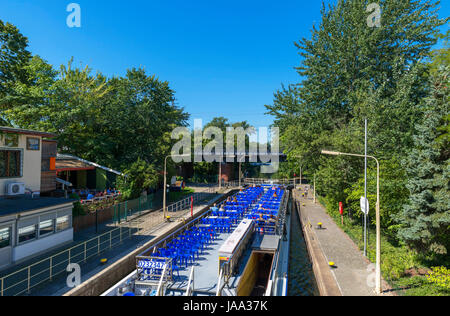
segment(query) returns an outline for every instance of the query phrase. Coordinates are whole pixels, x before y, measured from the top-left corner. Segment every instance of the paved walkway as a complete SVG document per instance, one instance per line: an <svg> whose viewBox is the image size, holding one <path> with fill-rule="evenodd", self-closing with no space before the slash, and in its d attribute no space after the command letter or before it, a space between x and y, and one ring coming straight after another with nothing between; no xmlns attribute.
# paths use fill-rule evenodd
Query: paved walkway
<svg viewBox="0 0 450 316"><path fill-rule="evenodd" d="M375 268L362 253L348 235L339 228L331 217L327 213L324 207L318 203L314 204L311 196L307 199L301 197L297 190L297 195L300 199L303 225L312 225L312 231L315 239L317 241L322 252L328 262L334 262L337 268L332 270L333 275L343 296L375 296ZM323 223L323 230L316 229L318 223ZM387 284L383 281L384 285L383 289L386 289ZM308 191L312 194L312 189Z"/></svg>

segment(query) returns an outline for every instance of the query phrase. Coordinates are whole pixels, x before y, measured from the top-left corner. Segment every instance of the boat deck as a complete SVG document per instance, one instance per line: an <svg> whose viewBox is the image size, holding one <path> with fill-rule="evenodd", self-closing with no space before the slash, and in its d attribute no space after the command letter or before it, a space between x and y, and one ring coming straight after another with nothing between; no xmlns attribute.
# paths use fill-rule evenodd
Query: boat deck
<svg viewBox="0 0 450 316"><path fill-rule="evenodd" d="M224 255L219 253L222 246L242 222L246 221L251 211L255 217L254 207L259 207L261 198L253 202L239 221L232 224L231 233L217 232L214 239L204 245L204 249L195 259L193 263L191 262L186 266L181 266L178 262L179 269L174 270L172 274L172 278L164 283L164 296L179 296L184 295L189 287L195 290L189 294L196 296L215 296L217 292L220 272L219 267L219 258ZM226 286L223 290L225 294L235 296L237 291L238 286L253 252L266 252L274 254L279 251L280 241L280 235L272 232L266 231L267 227L261 226L253 232L253 237L247 247L243 248L243 252L237 264L234 268L234 272L227 282ZM124 290L130 292L125 294L146 295L152 296L157 295L158 282L153 281L137 281L138 270L136 270L103 295L106 296L122 296ZM193 269L194 274L192 285L189 280ZM283 205L278 205L277 214Z"/></svg>

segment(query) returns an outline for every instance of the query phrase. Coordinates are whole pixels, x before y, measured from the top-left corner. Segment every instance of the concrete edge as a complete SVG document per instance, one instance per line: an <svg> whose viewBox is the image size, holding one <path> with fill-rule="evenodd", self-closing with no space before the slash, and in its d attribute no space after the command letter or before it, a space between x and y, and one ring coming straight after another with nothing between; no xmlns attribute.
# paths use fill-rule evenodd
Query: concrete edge
<svg viewBox="0 0 450 316"><path fill-rule="evenodd" d="M293 196L301 224L307 247L313 267L313 271L315 276L317 285L319 290L320 296L343 296L335 278L331 272L328 262L323 254L314 232L311 228L310 224L304 222L304 218L302 213L300 204L296 196Z"/></svg>

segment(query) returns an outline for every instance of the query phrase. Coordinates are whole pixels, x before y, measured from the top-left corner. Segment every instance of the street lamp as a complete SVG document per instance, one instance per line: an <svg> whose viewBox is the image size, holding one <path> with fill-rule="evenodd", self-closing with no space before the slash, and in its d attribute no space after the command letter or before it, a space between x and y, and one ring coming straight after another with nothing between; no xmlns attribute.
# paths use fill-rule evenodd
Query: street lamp
<svg viewBox="0 0 450 316"><path fill-rule="evenodd" d="M302 184L302 171L303 173L301 162L300 165L300 188ZM297 155L292 157L296 158L300 158L301 160L302 156L299 156ZM294 179L294 189L296 184L295 176Z"/></svg>
<svg viewBox="0 0 450 316"><path fill-rule="evenodd" d="M178 157L182 158L186 157L190 157L192 155L169 155L165 157L164 170L164 183L163 202L163 212L164 220L166 220L166 200L167 182L167 171L166 173L167 165L167 159L170 157Z"/></svg>
<svg viewBox="0 0 450 316"><path fill-rule="evenodd" d="M322 154L326 155L341 156L352 156L357 157L370 158L375 160L377 164L377 192L376 215L376 240L377 238L376 245L376 293L381 295L381 240L380 217L380 166L379 162L376 158L372 156L355 154L336 152L334 151L322 150Z"/></svg>
<svg viewBox="0 0 450 316"><path fill-rule="evenodd" d="M241 170L242 160L246 158L246 157L250 157L252 155L248 154L237 154L239 155L234 155L234 157L238 156L239 166L239 187L241 187L241 180L242 174Z"/></svg>

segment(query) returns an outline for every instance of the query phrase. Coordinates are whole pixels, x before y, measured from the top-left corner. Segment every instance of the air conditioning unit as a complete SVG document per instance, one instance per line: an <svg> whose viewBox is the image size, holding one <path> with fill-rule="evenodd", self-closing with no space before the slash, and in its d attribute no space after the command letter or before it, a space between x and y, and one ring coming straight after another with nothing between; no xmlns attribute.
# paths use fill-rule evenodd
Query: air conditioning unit
<svg viewBox="0 0 450 316"><path fill-rule="evenodd" d="M8 184L7 185L7 192L6 192L8 196L23 195L25 194L25 184L23 183L10 183Z"/></svg>

